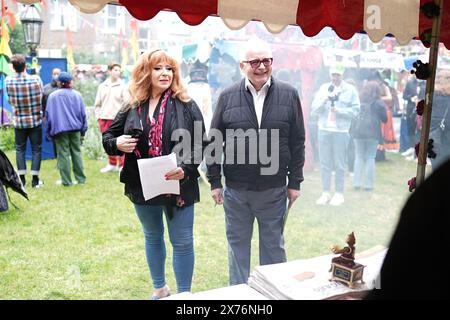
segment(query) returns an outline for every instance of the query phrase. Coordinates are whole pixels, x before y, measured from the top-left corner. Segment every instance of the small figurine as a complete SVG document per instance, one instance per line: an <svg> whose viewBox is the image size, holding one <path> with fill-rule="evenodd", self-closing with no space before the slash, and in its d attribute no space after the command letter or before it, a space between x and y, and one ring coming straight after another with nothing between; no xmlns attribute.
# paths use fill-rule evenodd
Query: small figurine
<svg viewBox="0 0 450 320"><path fill-rule="evenodd" d="M331 251L335 254L342 254L338 257L336 257L332 259L332 263L336 263L350 267L353 267L355 264L354 259L355 261L355 246L356 240L354 234L354 232L353 232L347 236L346 243L349 245L343 248L342 248L336 245L331 248Z"/></svg>
<svg viewBox="0 0 450 320"><path fill-rule="evenodd" d="M338 246L332 246L331 251L335 254L341 254L341 255L332 259L331 263L331 267L329 271L332 273L330 281L338 281L342 282L346 284L351 288L355 288L355 282L359 281L364 284L363 277L363 271L365 266L355 262L355 245L356 241L355 239L354 232L353 232L347 236L346 242L348 246L341 248Z"/></svg>

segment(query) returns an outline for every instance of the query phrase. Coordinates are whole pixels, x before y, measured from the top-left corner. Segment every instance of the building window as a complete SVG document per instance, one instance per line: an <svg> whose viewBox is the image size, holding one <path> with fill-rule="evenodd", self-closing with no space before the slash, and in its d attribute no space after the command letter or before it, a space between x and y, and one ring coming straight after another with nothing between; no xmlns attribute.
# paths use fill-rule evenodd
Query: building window
<svg viewBox="0 0 450 320"><path fill-rule="evenodd" d="M138 48L140 52L148 50L149 46L149 33L150 33L148 28L147 26L143 28L139 28L138 41Z"/></svg>
<svg viewBox="0 0 450 320"><path fill-rule="evenodd" d="M51 0L50 5L50 30L64 30L68 27L72 31L78 31L78 14L73 6L69 4L67 0Z"/></svg>
<svg viewBox="0 0 450 320"><path fill-rule="evenodd" d="M102 28L103 33L115 34L119 34L120 29L123 28L124 22L124 15L122 10L120 6L114 5L106 5L102 12L104 24L103 22L103 30Z"/></svg>

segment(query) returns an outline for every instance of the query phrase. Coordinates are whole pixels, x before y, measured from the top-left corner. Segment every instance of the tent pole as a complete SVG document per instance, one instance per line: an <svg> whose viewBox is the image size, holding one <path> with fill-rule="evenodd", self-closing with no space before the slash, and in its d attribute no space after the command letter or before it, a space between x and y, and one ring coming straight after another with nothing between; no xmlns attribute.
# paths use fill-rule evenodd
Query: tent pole
<svg viewBox="0 0 450 320"><path fill-rule="evenodd" d="M422 120L422 124L420 144L418 156L418 161L416 181L416 185L419 186L425 179L427 159L427 149L428 143L432 108L433 96L435 81L438 58L440 29L443 12L443 4L444 0L434 0L435 4L439 6L440 10L439 16L433 18L432 32L429 56L429 66L431 71L431 75L427 80L426 84L425 105Z"/></svg>

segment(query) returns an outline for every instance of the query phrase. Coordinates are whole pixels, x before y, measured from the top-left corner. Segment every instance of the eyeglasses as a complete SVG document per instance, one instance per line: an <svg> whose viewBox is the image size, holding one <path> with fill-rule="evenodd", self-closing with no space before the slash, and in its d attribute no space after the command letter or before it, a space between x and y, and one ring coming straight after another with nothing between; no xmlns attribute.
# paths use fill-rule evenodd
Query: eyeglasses
<svg viewBox="0 0 450 320"><path fill-rule="evenodd" d="M248 61L242 61L242 63L249 63L252 68L255 69L259 67L262 62L264 66L267 67L271 65L272 65L273 59L274 58L265 58L261 60L260 59L256 59Z"/></svg>

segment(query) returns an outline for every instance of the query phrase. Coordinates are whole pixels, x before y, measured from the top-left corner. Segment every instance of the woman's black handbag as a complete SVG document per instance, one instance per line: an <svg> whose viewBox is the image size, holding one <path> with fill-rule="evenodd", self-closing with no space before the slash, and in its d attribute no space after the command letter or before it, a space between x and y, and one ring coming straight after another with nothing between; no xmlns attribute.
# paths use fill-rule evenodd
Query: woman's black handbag
<svg viewBox="0 0 450 320"><path fill-rule="evenodd" d="M357 116L352 119L349 131L350 136L357 139L375 139L376 135L379 130L379 121L372 116L371 108L371 104L366 104L362 103L360 110Z"/></svg>

